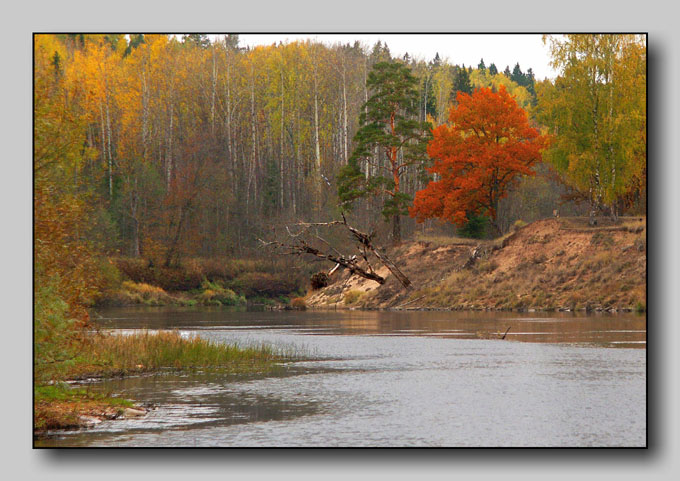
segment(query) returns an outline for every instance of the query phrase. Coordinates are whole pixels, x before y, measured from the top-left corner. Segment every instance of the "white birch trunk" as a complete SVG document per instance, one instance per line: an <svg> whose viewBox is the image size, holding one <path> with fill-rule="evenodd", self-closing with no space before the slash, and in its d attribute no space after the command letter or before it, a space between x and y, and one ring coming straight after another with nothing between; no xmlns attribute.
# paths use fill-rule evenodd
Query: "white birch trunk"
<svg viewBox="0 0 680 481"><path fill-rule="evenodd" d="M279 186L279 203L281 211L283 211L284 205L284 116L285 112L284 93L284 87L283 66L282 64L280 73L281 89L280 99L281 105L280 134L280 152L279 173L280 177Z"/></svg>
<svg viewBox="0 0 680 481"><path fill-rule="evenodd" d="M343 90L343 137L344 165L348 164L348 127L347 106L346 83L346 71L343 59L343 70L342 74L343 86L342 84Z"/></svg>

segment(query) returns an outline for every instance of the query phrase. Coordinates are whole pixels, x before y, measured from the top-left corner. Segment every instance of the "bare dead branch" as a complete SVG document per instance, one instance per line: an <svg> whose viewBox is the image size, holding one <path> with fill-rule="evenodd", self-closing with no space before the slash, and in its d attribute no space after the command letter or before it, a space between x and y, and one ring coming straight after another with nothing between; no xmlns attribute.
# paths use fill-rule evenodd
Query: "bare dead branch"
<svg viewBox="0 0 680 481"><path fill-rule="evenodd" d="M379 260L399 281L404 287L409 288L411 284L410 280L403 273L386 255L373 245L372 240L374 232L367 234L348 224L344 213L342 213L342 221L318 222L300 222L293 224L303 228L295 234L286 225L286 230L289 236L295 240L293 244L286 244L278 242L266 242L259 239L265 246L288 249L288 254L296 255L307 254L320 258L326 259L346 268L353 274L384 284L385 279L376 273L368 259L368 251L372 252ZM356 256L347 256L342 254L327 241L315 232L315 237L333 251L333 253L325 253L307 243L302 237L311 227L330 227L340 225L348 229L357 243L362 257L366 264L367 268L363 268L359 264Z"/></svg>

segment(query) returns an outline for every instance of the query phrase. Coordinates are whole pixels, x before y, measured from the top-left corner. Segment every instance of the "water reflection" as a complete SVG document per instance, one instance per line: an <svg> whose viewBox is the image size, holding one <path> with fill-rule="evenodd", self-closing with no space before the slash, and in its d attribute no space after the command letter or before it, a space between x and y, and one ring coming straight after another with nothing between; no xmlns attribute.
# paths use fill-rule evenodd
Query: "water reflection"
<svg viewBox="0 0 680 481"><path fill-rule="evenodd" d="M367 335L430 336L461 339L498 339L509 329L505 339L524 342L593 344L598 346L615 347L644 348L646 344L646 317L633 314L609 314L587 315L579 313L532 313L526 318L510 312L357 311L274 312L270 311L256 312L234 311L215 309L197 311L155 308L124 309L118 310L112 309L96 315L100 326L114 328L145 328L246 330L271 329L292 330L301 334L328 335Z"/></svg>

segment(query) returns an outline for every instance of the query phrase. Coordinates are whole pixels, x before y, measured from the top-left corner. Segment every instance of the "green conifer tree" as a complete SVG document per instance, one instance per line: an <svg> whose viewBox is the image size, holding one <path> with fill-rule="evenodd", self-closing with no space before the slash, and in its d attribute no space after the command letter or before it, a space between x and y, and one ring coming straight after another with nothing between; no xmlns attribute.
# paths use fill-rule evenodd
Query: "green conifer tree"
<svg viewBox="0 0 680 481"><path fill-rule="evenodd" d="M373 93L362 109L360 117L360 127L354 138L357 145L348 163L340 172L338 182L338 193L342 208L349 210L356 199L371 196L380 196L384 198L382 214L386 220L392 220L393 243L398 244L401 240L400 216L406 215L411 196L403 192L400 182L404 170L409 166L423 163L427 159L426 146L431 137L431 124L418 121L418 82L406 65L396 62L380 62L375 64L367 79L367 84ZM387 161L381 164L374 156L376 149Z"/></svg>

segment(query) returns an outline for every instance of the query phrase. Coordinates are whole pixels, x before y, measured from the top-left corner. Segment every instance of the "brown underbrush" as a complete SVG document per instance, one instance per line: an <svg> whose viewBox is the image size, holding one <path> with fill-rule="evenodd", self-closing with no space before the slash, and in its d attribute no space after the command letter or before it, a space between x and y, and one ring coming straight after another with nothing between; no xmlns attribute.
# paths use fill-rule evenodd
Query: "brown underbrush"
<svg viewBox="0 0 680 481"><path fill-rule="evenodd" d="M186 259L181 265L169 267L155 265L144 259L118 258L113 262L127 281L103 294L98 301L99 305L110 304L119 305L136 304L159 305L185 305L204 304L213 305L218 302L223 305L240 305L240 298L289 298L303 293L308 282L307 273L293 267L288 260L282 259L273 260L251 259ZM206 283L212 287L206 289Z"/></svg>

